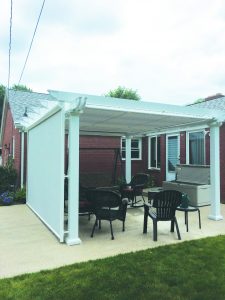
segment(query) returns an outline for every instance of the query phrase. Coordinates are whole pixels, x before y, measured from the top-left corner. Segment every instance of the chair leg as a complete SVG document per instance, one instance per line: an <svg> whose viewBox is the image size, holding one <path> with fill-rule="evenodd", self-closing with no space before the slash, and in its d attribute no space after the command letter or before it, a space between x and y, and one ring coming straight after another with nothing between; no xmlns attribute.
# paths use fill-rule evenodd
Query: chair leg
<svg viewBox="0 0 225 300"><path fill-rule="evenodd" d="M201 230L201 221L200 210L198 209L199 223L199 227Z"/></svg>
<svg viewBox="0 0 225 300"><path fill-rule="evenodd" d="M169 231L174 232L174 220L171 220L171 230Z"/></svg>
<svg viewBox="0 0 225 300"><path fill-rule="evenodd" d="M153 241L157 241L157 221L155 220L153 220Z"/></svg>
<svg viewBox="0 0 225 300"><path fill-rule="evenodd" d="M186 219L186 231L188 232L189 231L188 218L188 213L189 212L185 211Z"/></svg>
<svg viewBox="0 0 225 300"><path fill-rule="evenodd" d="M111 235L111 239L114 240L113 230L112 225L112 221L110 219L110 223Z"/></svg>
<svg viewBox="0 0 225 300"><path fill-rule="evenodd" d="M93 226L92 233L91 234L91 238L93 238L94 233L97 222L97 217L96 220Z"/></svg>
<svg viewBox="0 0 225 300"><path fill-rule="evenodd" d="M143 234L146 234L147 232L148 218L148 209L146 208L144 208L144 219L143 230Z"/></svg>
<svg viewBox="0 0 225 300"><path fill-rule="evenodd" d="M174 220L175 224L178 237L179 240L181 240L181 237L178 225L176 217L174 217Z"/></svg>
<svg viewBox="0 0 225 300"><path fill-rule="evenodd" d="M145 205L145 200L143 194L141 195L144 203Z"/></svg>
<svg viewBox="0 0 225 300"><path fill-rule="evenodd" d="M125 229L125 221L123 221L123 228L122 230L124 233Z"/></svg>

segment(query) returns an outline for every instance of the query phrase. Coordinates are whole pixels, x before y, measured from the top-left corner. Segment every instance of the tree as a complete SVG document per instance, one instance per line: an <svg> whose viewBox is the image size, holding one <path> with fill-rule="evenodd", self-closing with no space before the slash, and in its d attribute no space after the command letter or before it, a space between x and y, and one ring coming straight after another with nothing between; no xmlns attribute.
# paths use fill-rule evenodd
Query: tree
<svg viewBox="0 0 225 300"><path fill-rule="evenodd" d="M0 125L1 123L1 119L3 106L5 91L5 87L2 85L0 85Z"/></svg>
<svg viewBox="0 0 225 300"><path fill-rule="evenodd" d="M18 91L23 91L32 92L32 89L29 88L24 85L19 85L21 84L17 85L19 84L14 84L11 89Z"/></svg>
<svg viewBox="0 0 225 300"><path fill-rule="evenodd" d="M0 123L1 125L1 121L2 113L3 105L5 93L5 87L4 85L0 85ZM22 85L14 84L11 89L18 91L25 91L32 92L32 90L24 85Z"/></svg>
<svg viewBox="0 0 225 300"><path fill-rule="evenodd" d="M119 87L113 90L111 90L104 96L116 98L120 98L134 100L138 101L140 100L140 96L138 94L136 90L134 90L130 89L120 86Z"/></svg>
<svg viewBox="0 0 225 300"><path fill-rule="evenodd" d="M192 103L195 104L200 103L205 101L205 99L204 98L200 98L196 100Z"/></svg>

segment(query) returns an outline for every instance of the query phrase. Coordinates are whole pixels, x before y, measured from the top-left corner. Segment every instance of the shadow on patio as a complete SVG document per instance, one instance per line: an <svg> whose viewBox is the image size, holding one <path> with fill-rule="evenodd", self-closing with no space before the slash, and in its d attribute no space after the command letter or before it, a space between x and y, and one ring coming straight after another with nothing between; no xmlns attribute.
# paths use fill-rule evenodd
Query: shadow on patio
<svg viewBox="0 0 225 300"><path fill-rule="evenodd" d="M0 249L0 277L8 277L29 272L35 272L41 270L54 268L65 265L119 254L144 249L195 239L222 234L225 234L225 220L217 221L208 220L209 207L201 207L202 230L198 226L198 217L197 212L189 213L189 232L186 232L186 227L184 223L184 212L176 212L181 235L183 241L178 241L176 232L170 234L170 222L159 222L158 227L158 242L153 242L152 222L149 218L148 233L143 235L143 208L128 208L127 215L125 232L122 232L122 223L114 220L113 225L115 240L111 241L109 222L102 221L102 230L96 229L94 238L90 238L91 230L95 219L92 215L90 222L87 216L80 216L80 237L82 241L82 245L72 246L68 246L65 244L60 244L54 236L32 212L26 205L16 205L18 206L0 207L1 244ZM225 217L225 205L221 203L221 213Z"/></svg>

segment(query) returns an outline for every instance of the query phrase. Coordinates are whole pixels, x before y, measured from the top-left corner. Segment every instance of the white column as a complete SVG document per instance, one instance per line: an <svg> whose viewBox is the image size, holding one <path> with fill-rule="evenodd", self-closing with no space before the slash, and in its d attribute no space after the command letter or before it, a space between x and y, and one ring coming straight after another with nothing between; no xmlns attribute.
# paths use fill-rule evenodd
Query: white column
<svg viewBox="0 0 225 300"><path fill-rule="evenodd" d="M210 214L207 218L214 220L219 220L223 219L223 218L220 212L220 128L220 124L213 124L210 128L210 170L211 192L211 201Z"/></svg>
<svg viewBox="0 0 225 300"><path fill-rule="evenodd" d="M126 137L126 155L125 159L126 159L125 163L125 167L126 181L128 184L131 180L131 137L127 136Z"/></svg>
<svg viewBox="0 0 225 300"><path fill-rule="evenodd" d="M70 114L69 127L69 157L68 180L68 235L66 239L66 244L71 245L80 244L81 242L79 235L79 114L74 114Z"/></svg>
<svg viewBox="0 0 225 300"><path fill-rule="evenodd" d="M22 189L24 185L24 131L22 131L21 134L21 168L20 173L21 171L20 175L21 179L21 185L20 183L21 189Z"/></svg>

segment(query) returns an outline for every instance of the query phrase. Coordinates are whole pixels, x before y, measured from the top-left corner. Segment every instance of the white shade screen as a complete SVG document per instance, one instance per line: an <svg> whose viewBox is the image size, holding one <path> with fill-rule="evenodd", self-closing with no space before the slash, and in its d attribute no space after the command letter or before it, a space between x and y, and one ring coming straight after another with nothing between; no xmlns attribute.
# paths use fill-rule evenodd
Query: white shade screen
<svg viewBox="0 0 225 300"><path fill-rule="evenodd" d="M29 130L28 135L28 148L27 181L27 204L39 217L59 239L62 243L64 238L64 134L65 130L64 125L64 116L63 111L59 111L41 123Z"/></svg>

